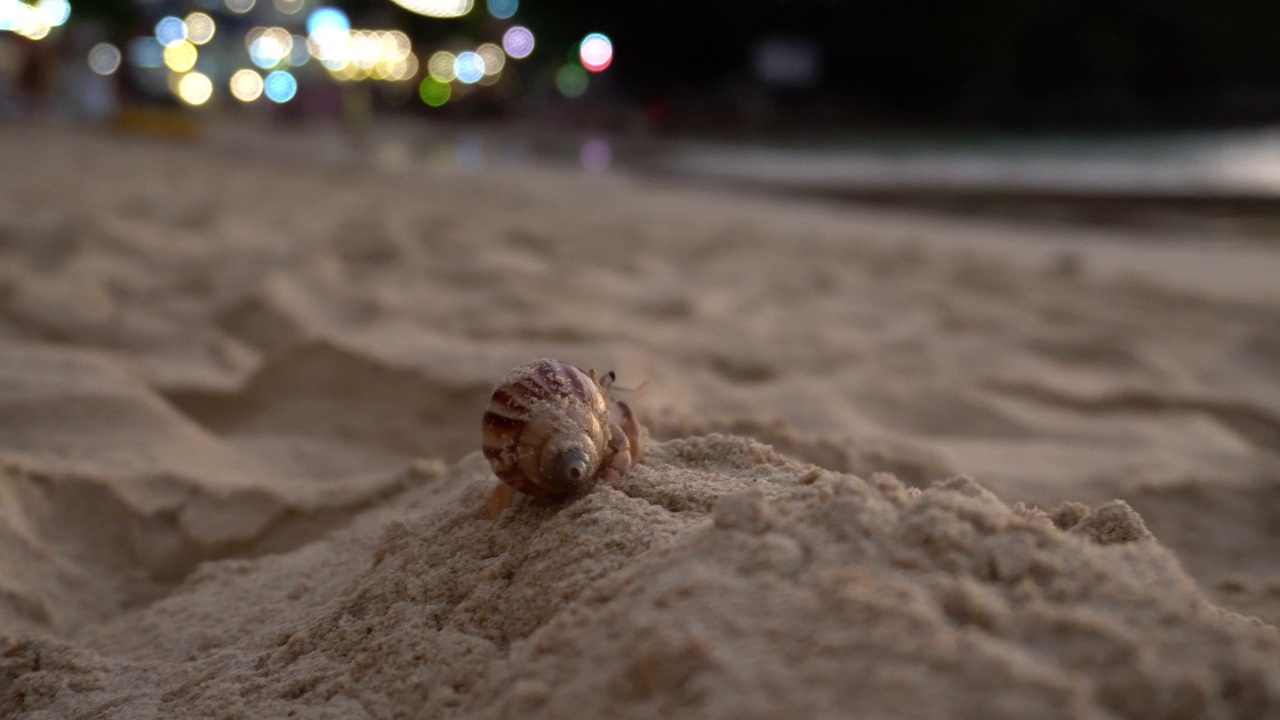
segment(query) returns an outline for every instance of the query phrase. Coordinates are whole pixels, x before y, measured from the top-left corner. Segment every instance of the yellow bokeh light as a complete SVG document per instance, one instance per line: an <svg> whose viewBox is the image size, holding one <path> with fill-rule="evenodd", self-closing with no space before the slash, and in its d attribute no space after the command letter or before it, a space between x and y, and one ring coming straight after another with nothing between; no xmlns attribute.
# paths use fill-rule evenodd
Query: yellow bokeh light
<svg viewBox="0 0 1280 720"><path fill-rule="evenodd" d="M367 79L369 75L368 71L353 63L344 66L333 74L336 78L343 81L361 81Z"/></svg>
<svg viewBox="0 0 1280 720"><path fill-rule="evenodd" d="M244 39L246 48L254 62L261 67L268 68L276 65L292 53L293 45L293 37L286 28L278 27L258 27L250 28Z"/></svg>
<svg viewBox="0 0 1280 720"><path fill-rule="evenodd" d="M473 0L391 0L397 4L413 12L430 17L446 18L463 17L473 9L474 4Z"/></svg>
<svg viewBox="0 0 1280 720"><path fill-rule="evenodd" d="M419 62L417 58L412 52L405 59L396 63L395 72L390 79L396 81L410 80L416 77L419 69Z"/></svg>
<svg viewBox="0 0 1280 720"><path fill-rule="evenodd" d="M39 2L35 6L13 0L7 3L0 1L0 30L10 30L19 35L32 40L41 40L49 35L53 27L64 24L70 11L70 6L65 2Z"/></svg>
<svg viewBox="0 0 1280 720"><path fill-rule="evenodd" d="M332 59L334 43L320 40L314 35L307 37L306 42L309 54L314 58L321 61L328 59Z"/></svg>
<svg viewBox="0 0 1280 720"><path fill-rule="evenodd" d="M302 10L305 4L305 0L274 0L274 5L279 12L286 15L292 15L297 13Z"/></svg>
<svg viewBox="0 0 1280 720"><path fill-rule="evenodd" d="M202 45L210 41L216 32L216 24L210 16L201 12L192 12L184 20L187 30L187 40L196 45Z"/></svg>
<svg viewBox="0 0 1280 720"><path fill-rule="evenodd" d="M264 88L264 82L262 76L257 72L251 69L241 69L232 75L229 82L229 89L234 98L242 102L251 102L257 99L262 95Z"/></svg>
<svg viewBox="0 0 1280 720"><path fill-rule="evenodd" d="M382 55L382 47L375 33L368 31L357 31L352 33L352 38L348 50L350 62L366 70L372 69L379 61Z"/></svg>
<svg viewBox="0 0 1280 720"><path fill-rule="evenodd" d="M403 60L412 52L412 45L409 37L401 31L397 30L392 30L387 34L387 38L384 42L387 48L385 52L396 60Z"/></svg>
<svg viewBox="0 0 1280 720"><path fill-rule="evenodd" d="M165 48L163 52L163 60L166 67L177 73L185 73L193 68L198 58L198 52L195 46L188 42L185 41Z"/></svg>
<svg viewBox="0 0 1280 720"><path fill-rule="evenodd" d="M484 43L474 51L483 59L485 67L484 73L488 76L494 76L500 74L505 64L506 53L497 45L490 43Z"/></svg>
<svg viewBox="0 0 1280 720"><path fill-rule="evenodd" d="M428 62L428 74L437 81L445 83L452 82L456 77L456 73L454 68L456 57L453 53L446 51L438 51L432 55Z"/></svg>
<svg viewBox="0 0 1280 720"><path fill-rule="evenodd" d="M182 76L178 82L176 92L180 99L193 106L198 106L207 102L212 95L213 87L211 80L200 72L191 72Z"/></svg>
<svg viewBox="0 0 1280 720"><path fill-rule="evenodd" d="M404 79L418 72L419 60L413 56L411 39L400 30L358 30L328 30L312 33L306 40L309 55L320 61L334 78L343 81L356 81L370 79L392 81Z"/></svg>
<svg viewBox="0 0 1280 720"><path fill-rule="evenodd" d="M271 27L266 29L266 35L274 39L277 44L279 44L286 54L292 52L293 36L288 30L282 27Z"/></svg>
<svg viewBox="0 0 1280 720"><path fill-rule="evenodd" d="M38 22L32 22L20 27L16 30L17 34L21 35L31 40L41 40L48 36L52 29L52 27L46 23Z"/></svg>

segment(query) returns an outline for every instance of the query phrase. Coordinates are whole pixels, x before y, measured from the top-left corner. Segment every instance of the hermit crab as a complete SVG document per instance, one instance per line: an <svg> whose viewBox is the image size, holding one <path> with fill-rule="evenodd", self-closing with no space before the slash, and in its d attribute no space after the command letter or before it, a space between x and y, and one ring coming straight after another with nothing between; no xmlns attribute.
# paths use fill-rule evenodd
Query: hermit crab
<svg viewBox="0 0 1280 720"><path fill-rule="evenodd" d="M608 397L616 376L612 371L601 376L557 360L538 359L514 368L494 391L482 421L482 450L500 481L489 500L489 514L495 518L512 502L512 490L538 497L567 496L585 493L600 479L613 480L625 472L641 453L641 429L633 412L625 402Z"/></svg>

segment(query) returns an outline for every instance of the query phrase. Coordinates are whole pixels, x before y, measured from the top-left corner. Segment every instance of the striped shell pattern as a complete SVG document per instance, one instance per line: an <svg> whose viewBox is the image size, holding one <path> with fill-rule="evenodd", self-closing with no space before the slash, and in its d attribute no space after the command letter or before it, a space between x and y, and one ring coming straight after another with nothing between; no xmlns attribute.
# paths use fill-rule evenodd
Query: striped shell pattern
<svg viewBox="0 0 1280 720"><path fill-rule="evenodd" d="M483 452L500 480L520 492L536 496L562 495L585 492L604 471L616 451L618 429L611 424L607 391L591 375L572 365L542 358L513 369L493 394L483 420Z"/></svg>

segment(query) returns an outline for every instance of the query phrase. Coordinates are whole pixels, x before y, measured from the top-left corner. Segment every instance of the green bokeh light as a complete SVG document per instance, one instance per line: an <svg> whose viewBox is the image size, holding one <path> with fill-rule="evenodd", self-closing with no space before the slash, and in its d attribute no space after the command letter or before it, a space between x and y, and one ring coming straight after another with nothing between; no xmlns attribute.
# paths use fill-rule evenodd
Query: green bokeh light
<svg viewBox="0 0 1280 720"><path fill-rule="evenodd" d="M560 93L568 98L578 98L584 94L588 85L587 71L579 64L575 62L561 67L557 72L555 78L555 84Z"/></svg>
<svg viewBox="0 0 1280 720"><path fill-rule="evenodd" d="M419 95L423 102L429 106L434 107L440 107L447 103L451 97L451 88L450 84L441 82L429 76L424 78L419 87Z"/></svg>

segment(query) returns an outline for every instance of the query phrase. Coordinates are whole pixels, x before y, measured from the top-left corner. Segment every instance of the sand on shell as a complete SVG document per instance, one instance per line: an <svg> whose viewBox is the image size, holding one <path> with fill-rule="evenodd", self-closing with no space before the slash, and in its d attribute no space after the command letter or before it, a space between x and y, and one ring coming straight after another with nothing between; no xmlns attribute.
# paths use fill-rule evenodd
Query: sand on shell
<svg viewBox="0 0 1280 720"><path fill-rule="evenodd" d="M1009 226L849 208L526 166L497 166L475 175L438 167L331 165L213 145L180 145L0 127L0 167L27 169L0 177L0 717L28 718L869 717L939 718L1277 718L1280 705L1280 298L1265 284L1232 285L1224 268L1280 262L1275 249L1206 248L1197 274L1150 247L1150 267L1132 264L1133 245L1106 245L1083 229L1023 226L1023 250L1008 250ZM479 418L495 381L535 356L615 371L652 437L642 463L572 502L519 501L494 522L484 508L494 480L479 451Z"/></svg>

